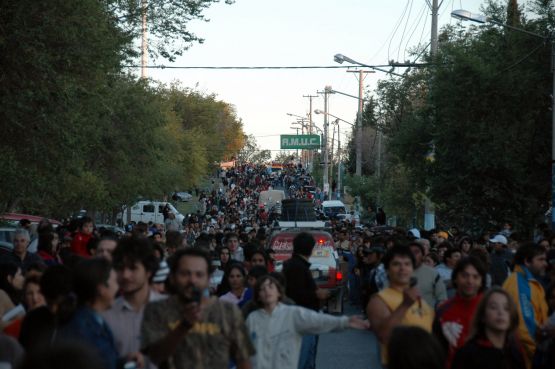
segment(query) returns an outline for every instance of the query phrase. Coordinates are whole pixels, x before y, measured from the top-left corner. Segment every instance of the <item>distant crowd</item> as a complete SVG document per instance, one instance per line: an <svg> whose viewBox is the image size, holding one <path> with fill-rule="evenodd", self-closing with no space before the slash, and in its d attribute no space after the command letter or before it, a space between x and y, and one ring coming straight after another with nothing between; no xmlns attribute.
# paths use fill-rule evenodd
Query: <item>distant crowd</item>
<svg viewBox="0 0 555 369"><path fill-rule="evenodd" d="M23 219L13 236L13 249L0 255L0 363L15 368L178 368L239 368L314 369L319 334L357 328L377 337L378 347L368 350L368 362L391 369L428 368L479 368L555 369L555 239L546 228L532 240L526 241L507 226L476 239L455 229L426 231L388 227L370 210L360 218L372 220L363 226L354 217L348 220L330 219L329 229L340 265L344 265L346 299L361 315L337 316L320 312L331 293L318 287L312 275L310 258L318 246L311 234L300 230L292 241L293 256L282 264L276 261L269 242L273 226L268 209L258 206L259 193L279 183L293 184L308 177L300 167L287 167L278 175L272 175L263 167L246 165L223 172L210 189L199 192L200 209L180 224L165 210L164 224L142 223L130 224L122 235L97 226L87 216L55 228L46 221L34 225ZM294 192L303 197L304 189Z"/></svg>

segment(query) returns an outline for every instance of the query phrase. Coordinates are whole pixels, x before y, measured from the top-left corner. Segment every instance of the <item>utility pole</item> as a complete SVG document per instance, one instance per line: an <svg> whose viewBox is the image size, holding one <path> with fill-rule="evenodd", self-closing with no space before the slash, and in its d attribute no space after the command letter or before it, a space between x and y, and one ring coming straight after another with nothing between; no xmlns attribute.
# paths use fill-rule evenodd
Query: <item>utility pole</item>
<svg viewBox="0 0 555 369"><path fill-rule="evenodd" d="M432 20L431 25L431 56L434 57L436 56L438 47L438 19L439 9L440 5L438 4L438 0L432 0L431 9Z"/></svg>
<svg viewBox="0 0 555 369"><path fill-rule="evenodd" d="M355 176L362 176L362 125L363 103L364 105L363 96L363 85L365 74L374 73L374 71L367 71L363 70L353 71L349 70L346 72L358 73L359 89L358 108L356 126L356 155Z"/></svg>
<svg viewBox="0 0 555 369"><path fill-rule="evenodd" d="M436 58L438 47L438 19L439 9L442 4L438 4L438 0L432 0L431 5L431 13L432 17L431 30L431 39L430 46L431 44L430 52L432 60ZM426 230L435 229L435 210L434 205L430 198L426 195L424 202L424 229ZM429 0L427 4L430 4Z"/></svg>
<svg viewBox="0 0 555 369"><path fill-rule="evenodd" d="M381 159L382 147L381 149L382 143L382 133L380 129L376 132L378 136L377 160L376 167L376 172L378 181L380 180L381 176ZM378 184L377 204L381 207L381 193L380 189L381 189L380 185Z"/></svg>
<svg viewBox="0 0 555 369"><path fill-rule="evenodd" d="M335 124L334 126L332 122L332 139L331 143L330 160L330 164L331 164L329 168L330 172L329 176L333 183L333 168L334 152L335 132ZM330 190L330 200L332 197L332 193L334 192Z"/></svg>
<svg viewBox="0 0 555 369"><path fill-rule="evenodd" d="M341 134L339 124L339 119L336 120L338 131L338 139L337 160L337 192L336 199L339 200L341 199L341 138Z"/></svg>
<svg viewBox="0 0 555 369"><path fill-rule="evenodd" d="M329 126L328 117L328 102L329 94L332 93L332 86L325 86L324 92L318 92L324 94L324 121L323 154L324 159L323 182L323 187L324 193L329 193L329 161L328 138L328 130ZM324 195L326 200L328 195Z"/></svg>
<svg viewBox="0 0 555 369"><path fill-rule="evenodd" d="M146 70L148 55L147 29L147 0L141 0L142 20L142 33L141 56L141 78L146 78Z"/></svg>
<svg viewBox="0 0 555 369"><path fill-rule="evenodd" d="M312 134L313 132L312 110L312 99L316 97L318 97L318 95L312 95L308 94L310 95L303 95L304 98L308 98L309 100L309 107L308 120L309 118L308 127L308 134ZM312 150L313 149L309 150L309 158L307 158L308 164L308 168L309 172L312 172L313 168L314 151Z"/></svg>

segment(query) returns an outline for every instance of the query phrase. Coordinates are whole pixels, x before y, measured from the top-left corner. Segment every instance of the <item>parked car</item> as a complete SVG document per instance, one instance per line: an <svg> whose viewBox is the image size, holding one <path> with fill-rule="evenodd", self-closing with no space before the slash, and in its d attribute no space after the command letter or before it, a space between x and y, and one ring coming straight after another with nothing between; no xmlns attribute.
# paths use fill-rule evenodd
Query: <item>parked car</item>
<svg viewBox="0 0 555 369"><path fill-rule="evenodd" d="M38 224L41 220L46 219L55 227L61 225L62 223L54 219L51 219L40 216L24 214L16 213L5 213L0 216L0 220L10 222L15 224L19 222L20 220L25 219L29 220L31 223Z"/></svg>
<svg viewBox="0 0 555 369"><path fill-rule="evenodd" d="M116 216L123 224L127 224L130 221L147 223L151 221L156 224L164 224L163 209L167 205L172 213L174 213L177 220L181 224L186 217L178 211L171 203L160 201L139 201L130 208L124 207L123 211Z"/></svg>
<svg viewBox="0 0 555 369"><path fill-rule="evenodd" d="M191 200L193 197L190 193L186 192L176 192L172 195L172 199L175 201L187 202Z"/></svg>
<svg viewBox="0 0 555 369"><path fill-rule="evenodd" d="M13 249L13 239L14 233L17 229L14 227L0 227L0 254L8 253L12 251Z"/></svg>
<svg viewBox="0 0 555 369"><path fill-rule="evenodd" d="M108 224L95 224L95 226L97 229L101 229L103 228L107 230L111 231L115 233L119 236L121 236L125 234L125 230L123 228L116 226Z"/></svg>
<svg viewBox="0 0 555 369"><path fill-rule="evenodd" d="M283 266L283 262L287 260L292 256L293 250L293 240L298 233L303 232L308 232L314 237L315 243L315 247L309 260L311 273L318 287L330 291L330 297L326 302L324 308L329 313L343 314L343 299L345 294L344 273L344 268L334 247L334 243L331 234L323 230L289 229L275 232L270 239L269 247L273 250L276 263L276 271L281 271Z"/></svg>

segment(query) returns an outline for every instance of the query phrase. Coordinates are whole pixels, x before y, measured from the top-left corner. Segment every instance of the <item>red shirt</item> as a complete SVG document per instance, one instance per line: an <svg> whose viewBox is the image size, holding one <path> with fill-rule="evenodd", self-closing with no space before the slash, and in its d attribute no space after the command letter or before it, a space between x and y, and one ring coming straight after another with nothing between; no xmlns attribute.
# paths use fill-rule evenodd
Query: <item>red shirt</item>
<svg viewBox="0 0 555 369"><path fill-rule="evenodd" d="M86 258L90 258L91 256L88 251L87 249L87 245L92 236L93 235L82 234L84 233L78 232L77 232L74 237L71 243L71 251L75 254Z"/></svg>
<svg viewBox="0 0 555 369"><path fill-rule="evenodd" d="M449 348L448 353L447 367L450 367L456 351L464 345L468 337L474 313L481 298L483 295L479 294L473 298L469 299L464 298L457 294L457 295L439 305L436 312L436 320L434 323L434 332L448 343Z"/></svg>
<svg viewBox="0 0 555 369"><path fill-rule="evenodd" d="M16 339L19 339L20 332L21 330L21 326L23 321L23 317L20 317L13 321L8 325L4 328L3 332L7 335L8 335Z"/></svg>

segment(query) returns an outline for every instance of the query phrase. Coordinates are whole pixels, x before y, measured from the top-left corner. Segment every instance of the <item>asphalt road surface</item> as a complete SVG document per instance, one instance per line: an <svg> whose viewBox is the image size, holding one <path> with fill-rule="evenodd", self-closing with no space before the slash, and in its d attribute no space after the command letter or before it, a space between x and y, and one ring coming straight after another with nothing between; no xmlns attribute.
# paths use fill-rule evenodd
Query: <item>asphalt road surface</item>
<svg viewBox="0 0 555 369"><path fill-rule="evenodd" d="M369 331L362 331L349 329L345 331L320 335L316 363L316 369L339 369L343 368L350 369L381 369L377 339L373 333ZM348 315L359 314L357 309L345 302L345 313Z"/></svg>

